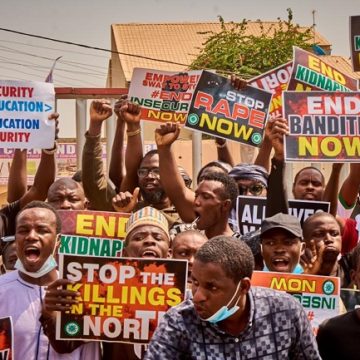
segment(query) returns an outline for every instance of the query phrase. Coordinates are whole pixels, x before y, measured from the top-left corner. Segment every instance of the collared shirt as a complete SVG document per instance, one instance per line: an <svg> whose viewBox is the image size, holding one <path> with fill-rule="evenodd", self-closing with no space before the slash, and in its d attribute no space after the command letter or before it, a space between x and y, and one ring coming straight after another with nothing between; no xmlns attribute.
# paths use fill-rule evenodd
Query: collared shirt
<svg viewBox="0 0 360 360"><path fill-rule="evenodd" d="M191 359L206 360L237 359L241 360L260 359L267 360L278 359L308 359L314 360L321 359L318 352L317 345L310 324L302 307L298 301L289 295L269 289L254 286L249 292L248 299L250 303L250 313L248 325L237 337L223 331L218 327L200 319L191 300L187 300L177 306L170 309L164 316L153 336L145 356L145 360L158 359Z"/></svg>
<svg viewBox="0 0 360 360"><path fill-rule="evenodd" d="M91 359L98 360L98 345L94 342L82 345L69 354L60 354L54 351L43 331L40 321L42 303L45 292L45 287L32 284L25 281L19 276L19 272L15 270L0 277L0 318L4 317L11 316L14 330L14 355L13 360L44 360L48 359L55 360L66 360Z"/></svg>

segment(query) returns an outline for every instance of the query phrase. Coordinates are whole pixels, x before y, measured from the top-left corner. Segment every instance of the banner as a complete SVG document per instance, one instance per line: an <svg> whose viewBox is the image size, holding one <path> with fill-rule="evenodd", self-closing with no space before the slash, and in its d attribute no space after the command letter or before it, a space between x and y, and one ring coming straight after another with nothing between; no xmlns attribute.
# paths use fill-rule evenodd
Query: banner
<svg viewBox="0 0 360 360"><path fill-rule="evenodd" d="M262 221L266 216L266 197L238 196L237 201L237 207L236 207L238 227L241 234L243 235L255 230L260 229ZM330 206L330 202L324 202L305 200L297 200L293 199L288 201L289 207L289 214L298 218L301 224L310 216L319 211L329 212Z"/></svg>
<svg viewBox="0 0 360 360"><path fill-rule="evenodd" d="M312 326L313 331L316 336L320 324L325 320L341 314L339 305L340 299L340 280L338 277L322 276L299 274L254 271L251 281L252 286L260 286L286 292L292 295L300 302L303 307Z"/></svg>
<svg viewBox="0 0 360 360"><path fill-rule="evenodd" d="M84 210L59 210L58 213L62 221L61 238L59 253L64 254L68 254L88 256L107 257L119 257L122 255L123 241L126 235L126 224L130 215L129 213L107 212Z"/></svg>
<svg viewBox="0 0 360 360"><path fill-rule="evenodd" d="M251 86L247 86L244 90L238 91L232 87L230 79L223 77L207 71L203 71L193 97L186 122L185 127L211 135L243 143L254 146L260 146L263 137L263 133L271 100L272 93Z"/></svg>
<svg viewBox="0 0 360 360"><path fill-rule="evenodd" d="M272 93L272 98L269 111L269 117L274 118L278 116L282 116L282 92L286 90L288 85L289 80L292 72L292 61L280 66L256 77L251 79L249 82L249 85L255 87L268 91Z"/></svg>
<svg viewBox="0 0 360 360"><path fill-rule="evenodd" d="M360 16L350 16L350 44L351 54L352 66L354 71L359 72L360 70Z"/></svg>
<svg viewBox="0 0 360 360"><path fill-rule="evenodd" d="M12 318L10 317L3 317L5 318L0 318L0 359L3 360L10 360L14 359L14 354L13 341L14 337L13 332Z"/></svg>
<svg viewBox="0 0 360 360"><path fill-rule="evenodd" d="M284 148L285 152L285 161L332 162L360 162L360 93L336 92L283 92L284 117L287 118L289 127L289 135L285 136Z"/></svg>
<svg viewBox="0 0 360 360"><path fill-rule="evenodd" d="M328 64L320 57L297 47L293 47L293 64L292 73L287 90L304 91L320 90L329 91L340 91L344 92L357 91L357 81Z"/></svg>
<svg viewBox="0 0 360 360"><path fill-rule="evenodd" d="M350 289L342 288L340 291L340 296L343 303L347 311L351 311L355 309L356 306L360 307L360 290L354 289Z"/></svg>
<svg viewBox="0 0 360 360"><path fill-rule="evenodd" d="M58 313L56 327L56 339L72 340L89 340L132 343L148 343L157 325L166 311L171 307L177 305L184 300L187 278L187 261L164 259L145 259L123 258L116 259L61 255L59 266L60 277L74 281L74 284L68 285L66 289L80 292L79 304L73 305L71 310L67 313Z"/></svg>
<svg viewBox="0 0 360 360"><path fill-rule="evenodd" d="M52 148L54 144L55 134L55 121L47 119L52 112L55 104L55 93L53 84L40 82L18 81L14 81L0 80L0 142L2 148L25 148L30 149L34 148L41 149Z"/></svg>
<svg viewBox="0 0 360 360"><path fill-rule="evenodd" d="M197 83L201 74L200 70L193 71L173 72L158 70L139 68L134 68L129 90L129 100L142 106L141 120L145 120L159 122L179 122L182 126L185 122L192 96Z"/></svg>

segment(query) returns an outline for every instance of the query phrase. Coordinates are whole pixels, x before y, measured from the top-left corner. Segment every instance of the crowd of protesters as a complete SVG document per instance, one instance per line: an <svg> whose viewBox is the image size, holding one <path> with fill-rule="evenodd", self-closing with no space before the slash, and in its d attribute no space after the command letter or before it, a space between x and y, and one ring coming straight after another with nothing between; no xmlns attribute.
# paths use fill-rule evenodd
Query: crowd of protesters
<svg viewBox="0 0 360 360"><path fill-rule="evenodd" d="M312 359L359 359L356 333L360 330L360 310L355 309L323 322L315 338L303 307L294 297L284 293L251 285L253 270L340 277L341 287L356 288L360 285L360 265L359 224L350 215L358 200L360 184L360 164L352 164L344 182L339 184L341 165L334 165L327 184L321 171L315 167L305 167L294 178L292 192L294 199L330 202L330 213L318 212L311 216L301 225L297 218L288 214L288 195L286 187L283 137L288 131L286 119L277 118L268 121L262 148L254 164L234 164L225 139L216 139L219 153L192 178L198 179L192 188L190 175L177 164L171 145L179 138L180 129L177 123L162 124L156 129L154 137L157 148L143 155L141 135L141 108L123 96L112 108L109 100L93 100L90 107L90 124L85 136L81 171L73 178L56 178L56 142L52 149L43 150L33 185L26 189L26 150L15 150L9 177L8 204L0 211L0 234L1 238L0 317L12 316L14 330L14 359ZM123 257L187 259L188 263L188 291L185 301L166 312L148 346L125 344L56 340L56 312L66 311L77 302L77 293L64 289L69 280L58 278L56 258L62 222L56 212L60 210L93 210L131 213L128 221ZM236 203L238 195L262 196L267 198L266 215L259 230L249 234L240 234L236 216ZM114 113L118 117L108 176L103 166L101 140L102 125ZM58 123L58 113L49 117Z"/></svg>

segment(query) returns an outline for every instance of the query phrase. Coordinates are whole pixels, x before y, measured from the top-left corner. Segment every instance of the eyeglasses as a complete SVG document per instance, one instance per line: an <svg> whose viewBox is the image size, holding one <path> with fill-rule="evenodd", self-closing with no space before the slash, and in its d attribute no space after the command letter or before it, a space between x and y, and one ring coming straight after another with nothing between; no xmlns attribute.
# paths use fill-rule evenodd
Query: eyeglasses
<svg viewBox="0 0 360 360"><path fill-rule="evenodd" d="M238 186L239 192L240 195L244 195L248 193L248 191L251 195L256 196L262 195L261 194L266 187L262 184L255 184L248 186L244 186L240 185Z"/></svg>
<svg viewBox="0 0 360 360"><path fill-rule="evenodd" d="M142 178L147 176L151 173L153 176L158 177L160 176L160 173L159 168L139 168L137 172L138 176L138 177Z"/></svg>

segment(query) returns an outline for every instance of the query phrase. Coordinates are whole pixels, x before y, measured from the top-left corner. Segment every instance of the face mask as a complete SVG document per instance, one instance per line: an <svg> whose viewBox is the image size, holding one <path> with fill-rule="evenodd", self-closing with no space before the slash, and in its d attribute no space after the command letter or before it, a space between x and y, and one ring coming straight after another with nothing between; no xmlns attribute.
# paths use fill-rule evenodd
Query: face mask
<svg viewBox="0 0 360 360"><path fill-rule="evenodd" d="M21 272L33 278L39 278L48 273L52 270L57 267L57 264L55 259L52 254L51 254L39 270L35 272L28 272L24 267L21 261L18 259L15 264L15 268Z"/></svg>
<svg viewBox="0 0 360 360"><path fill-rule="evenodd" d="M235 292L233 296L230 300L227 305L223 306L211 316L208 318L203 320L207 321L213 324L217 323L228 318L238 311L240 306L236 305L234 305L230 310L228 307L234 299L238 291L241 281L240 281L237 286ZM238 301L240 297L241 296L239 296Z"/></svg>

